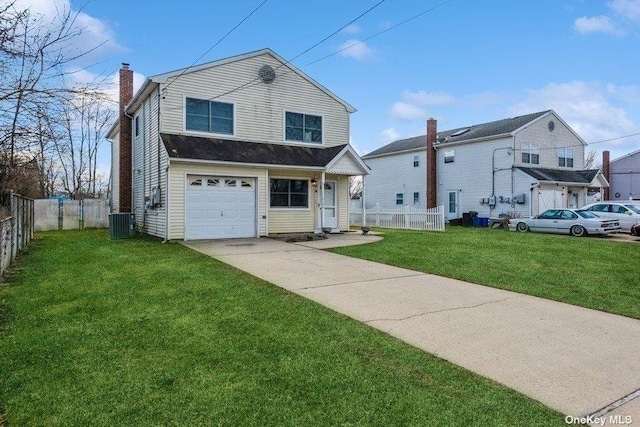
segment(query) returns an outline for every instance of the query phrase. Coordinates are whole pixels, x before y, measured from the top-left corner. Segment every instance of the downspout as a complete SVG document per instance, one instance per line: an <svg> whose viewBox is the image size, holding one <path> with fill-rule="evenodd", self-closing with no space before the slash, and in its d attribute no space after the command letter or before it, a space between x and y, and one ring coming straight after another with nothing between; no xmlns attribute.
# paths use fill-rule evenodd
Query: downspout
<svg viewBox="0 0 640 427"><path fill-rule="evenodd" d="M362 214L362 227L366 227L366 210L365 189L365 175L362 175L362 185L361 194Z"/></svg>
<svg viewBox="0 0 640 427"><path fill-rule="evenodd" d="M500 147L494 149L492 153L492 188L491 197L495 199L495 174L499 171L506 170L508 168L496 169L495 164L495 155L497 151L502 150L507 150L509 151L513 149L512 147ZM509 168L512 172L511 182L512 192L513 196L513 169L515 165L515 153L514 155L514 159L510 168ZM493 209L489 204L490 214L491 217L491 212L495 207L494 205Z"/></svg>
<svg viewBox="0 0 640 427"><path fill-rule="evenodd" d="M168 186L169 178L169 166L167 166L165 171L165 175L167 186L165 193L166 202L165 205L165 236L163 242L164 243L168 242L169 222L168 206L169 194L169 184Z"/></svg>
<svg viewBox="0 0 640 427"><path fill-rule="evenodd" d="M161 140L160 135L161 125L160 120L161 122L161 107L160 109L161 103L161 98L160 85L158 85L157 92L157 110L158 108L157 115L157 141L158 145L157 150L157 169L158 183L157 181L158 188L161 188L161 153L160 155L161 147ZM166 204L165 202L165 210L167 209L168 199ZM163 197L160 197L160 204ZM168 188L168 180L166 184Z"/></svg>
<svg viewBox="0 0 640 427"><path fill-rule="evenodd" d="M132 208L129 210L134 211L133 188L134 171L133 150L133 140L134 138L133 133L133 129L131 132L131 172L130 170L131 176L130 174L131 180L131 190L129 206ZM126 116L133 124L133 117L129 115L126 111L126 106L123 112L124 116ZM122 186L122 183L119 183L120 186ZM120 133L120 136L122 136L122 133Z"/></svg>

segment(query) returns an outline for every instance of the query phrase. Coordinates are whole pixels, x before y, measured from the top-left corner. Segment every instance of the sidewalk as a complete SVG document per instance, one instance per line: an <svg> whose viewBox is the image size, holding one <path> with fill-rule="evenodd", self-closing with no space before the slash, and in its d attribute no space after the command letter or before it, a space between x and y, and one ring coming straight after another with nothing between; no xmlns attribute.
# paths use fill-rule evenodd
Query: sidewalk
<svg viewBox="0 0 640 427"><path fill-rule="evenodd" d="M357 236L346 237L332 236L328 240L291 244L264 238L220 241L186 242L185 245L394 336L414 346L503 384L568 415L581 416L592 414L627 396L632 397L640 388L640 321L571 305L339 255L316 249L320 247L353 243ZM640 426L640 397L626 403L608 414L628 415Z"/></svg>

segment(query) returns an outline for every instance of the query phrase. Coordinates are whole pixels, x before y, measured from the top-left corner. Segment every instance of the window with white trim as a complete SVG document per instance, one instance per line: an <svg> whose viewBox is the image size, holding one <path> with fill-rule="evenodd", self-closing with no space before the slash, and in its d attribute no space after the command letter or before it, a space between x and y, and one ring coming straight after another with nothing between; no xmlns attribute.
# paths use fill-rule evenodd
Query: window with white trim
<svg viewBox="0 0 640 427"><path fill-rule="evenodd" d="M396 193L396 205L403 205L404 203L404 194L402 193Z"/></svg>
<svg viewBox="0 0 640 427"><path fill-rule="evenodd" d="M444 151L444 163L453 163L454 161L454 150L446 150L448 151Z"/></svg>
<svg viewBox="0 0 640 427"><path fill-rule="evenodd" d="M521 147L521 155L522 163L533 164L539 164L539 144L535 143L523 143Z"/></svg>
<svg viewBox="0 0 640 427"><path fill-rule="evenodd" d="M298 179L276 179L272 178L270 181L270 207L277 208L308 208L309 192L309 181L305 179L304 180Z"/></svg>
<svg viewBox="0 0 640 427"><path fill-rule="evenodd" d="M285 140L290 141L296 141L322 144L322 117L308 114L289 112L285 112Z"/></svg>
<svg viewBox="0 0 640 427"><path fill-rule="evenodd" d="M233 135L234 131L234 105L229 103L192 98L186 97L186 104L185 129L189 130L223 134Z"/></svg>
<svg viewBox="0 0 640 427"><path fill-rule="evenodd" d="M420 203L420 201L419 192L414 192L413 195L413 204L415 205Z"/></svg>
<svg viewBox="0 0 640 427"><path fill-rule="evenodd" d="M561 167L573 167L574 163L574 156L573 149L569 148L558 148L558 165Z"/></svg>
<svg viewBox="0 0 640 427"><path fill-rule="evenodd" d="M413 158L413 167L419 167L419 157L418 155L414 155Z"/></svg>

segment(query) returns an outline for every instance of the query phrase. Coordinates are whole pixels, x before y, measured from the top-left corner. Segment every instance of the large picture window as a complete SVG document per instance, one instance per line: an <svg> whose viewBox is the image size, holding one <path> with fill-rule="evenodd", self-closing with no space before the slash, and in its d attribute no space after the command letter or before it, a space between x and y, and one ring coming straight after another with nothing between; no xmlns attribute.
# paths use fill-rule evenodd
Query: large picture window
<svg viewBox="0 0 640 427"><path fill-rule="evenodd" d="M296 141L316 143L322 143L322 117L313 115L299 113L287 112L285 114L285 139L289 141Z"/></svg>
<svg viewBox="0 0 640 427"><path fill-rule="evenodd" d="M186 130L190 130L215 133L232 135L234 130L234 108L233 104L228 103L190 98L186 98L186 117L185 126Z"/></svg>
<svg viewBox="0 0 640 427"><path fill-rule="evenodd" d="M309 193L307 180L277 179L270 179L270 207L295 208L307 208L308 206Z"/></svg>
<svg viewBox="0 0 640 427"><path fill-rule="evenodd" d="M567 148L559 148L558 151L558 163L560 167L573 167L574 162L574 158L573 149Z"/></svg>

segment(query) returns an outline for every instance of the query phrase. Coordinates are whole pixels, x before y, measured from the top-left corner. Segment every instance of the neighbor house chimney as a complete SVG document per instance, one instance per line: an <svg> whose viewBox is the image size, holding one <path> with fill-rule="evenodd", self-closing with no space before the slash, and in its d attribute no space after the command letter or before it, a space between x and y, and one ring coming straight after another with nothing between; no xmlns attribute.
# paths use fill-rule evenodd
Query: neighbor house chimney
<svg viewBox="0 0 640 427"><path fill-rule="evenodd" d="M427 208L435 208L437 205L437 178L436 173L437 157L437 153L433 146L436 142L437 134L437 122L434 118L427 119L427 126L426 145L427 149L426 160L426 167L427 171L426 178L426 192Z"/></svg>
<svg viewBox="0 0 640 427"><path fill-rule="evenodd" d="M602 172L606 180L610 183L610 153L608 150L604 150L602 154ZM606 187L604 190L604 200L610 200L610 188Z"/></svg>
<svg viewBox="0 0 640 427"><path fill-rule="evenodd" d="M133 71L129 69L129 64L123 63L119 73L119 127L120 127L119 140L119 212L126 213L132 212L132 125L131 118L125 114L125 109L131 101L133 97Z"/></svg>

